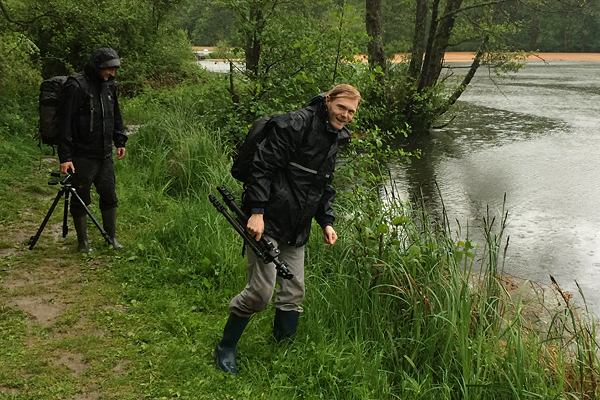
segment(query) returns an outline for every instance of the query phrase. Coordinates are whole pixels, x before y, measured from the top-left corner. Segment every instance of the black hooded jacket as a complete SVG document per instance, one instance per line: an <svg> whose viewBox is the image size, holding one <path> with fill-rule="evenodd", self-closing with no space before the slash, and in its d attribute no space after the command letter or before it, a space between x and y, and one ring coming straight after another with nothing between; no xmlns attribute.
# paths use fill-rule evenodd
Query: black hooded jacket
<svg viewBox="0 0 600 400"><path fill-rule="evenodd" d="M60 163L72 161L72 157L103 158L112 156L112 142L117 148L124 147L128 137L124 134L124 127L118 102L114 79L104 81L99 73L101 64L114 60L118 60L118 55L113 49L103 48L94 52L85 65L83 71L69 77L61 93L61 109L59 117L60 135L58 150Z"/></svg>
<svg viewBox="0 0 600 400"><path fill-rule="evenodd" d="M312 99L306 109L308 114L297 111L273 116L267 128L269 130L266 138L259 146L254 157L251 177L247 183L244 204L247 210L264 209L265 233L282 242L299 247L307 243L313 216L322 227L333 224L335 218L332 206L335 196L335 191L331 185L337 155L340 145L350 140L350 132L347 127L337 130L330 125L325 93Z"/></svg>

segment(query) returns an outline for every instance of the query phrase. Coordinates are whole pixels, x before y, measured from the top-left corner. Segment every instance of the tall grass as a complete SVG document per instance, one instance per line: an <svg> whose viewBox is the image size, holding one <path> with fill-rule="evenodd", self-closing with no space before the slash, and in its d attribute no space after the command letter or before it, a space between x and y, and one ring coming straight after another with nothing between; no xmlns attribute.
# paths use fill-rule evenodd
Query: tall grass
<svg viewBox="0 0 600 400"><path fill-rule="evenodd" d="M207 199L217 185L225 185L239 198L240 186L230 178L227 133L214 128L185 103L161 110L141 128L128 146L128 161L118 171L122 215L127 223L135 252L115 264L114 275L124 288L123 296L141 322L134 340L154 357L151 377L144 382L145 395L154 398L176 394L183 398L290 399L464 399L593 398L598 396L598 349L594 322L570 306L554 318L550 332L531 330L522 317L523 305L511 298L500 283L502 236L506 216L481 218L486 241L478 247L467 237L453 238L445 221L434 221L425 210L411 208L390 191L385 199L377 188L354 187L340 194L336 227L340 238L333 247L323 245L321 229L315 225L307 248L306 267L307 295L295 343L280 347L270 339L273 308L254 316L237 349L241 375L225 376L216 369L210 356L228 314L227 303L245 285L245 262L241 255L241 241Z"/></svg>

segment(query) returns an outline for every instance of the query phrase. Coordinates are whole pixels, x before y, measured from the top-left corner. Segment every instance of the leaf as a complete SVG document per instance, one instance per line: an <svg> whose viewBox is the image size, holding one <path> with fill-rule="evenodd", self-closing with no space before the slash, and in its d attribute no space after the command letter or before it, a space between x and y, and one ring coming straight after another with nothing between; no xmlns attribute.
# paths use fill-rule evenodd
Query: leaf
<svg viewBox="0 0 600 400"><path fill-rule="evenodd" d="M454 254L454 258L457 263L460 263L463 257L463 251L455 251Z"/></svg>
<svg viewBox="0 0 600 400"><path fill-rule="evenodd" d="M383 234L385 234L389 233L389 226L385 224L379 224L377 229L378 233Z"/></svg>
<svg viewBox="0 0 600 400"><path fill-rule="evenodd" d="M397 226L401 224L409 223L410 221L410 219L403 215L404 216L399 216L394 218L392 222L393 225Z"/></svg>
<svg viewBox="0 0 600 400"><path fill-rule="evenodd" d="M421 253L420 247L418 245L414 244L409 248L409 254L415 258L420 257Z"/></svg>
<svg viewBox="0 0 600 400"><path fill-rule="evenodd" d="M211 289L212 287L212 286L209 280L205 277L204 279L203 277L203 284L207 289Z"/></svg>

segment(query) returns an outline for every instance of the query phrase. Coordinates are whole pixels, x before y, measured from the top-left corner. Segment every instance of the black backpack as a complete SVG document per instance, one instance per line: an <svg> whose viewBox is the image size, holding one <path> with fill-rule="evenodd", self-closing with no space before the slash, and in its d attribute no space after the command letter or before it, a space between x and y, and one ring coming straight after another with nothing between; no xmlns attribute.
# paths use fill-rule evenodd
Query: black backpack
<svg viewBox="0 0 600 400"><path fill-rule="evenodd" d="M235 179L245 183L247 182L251 175L253 158L260 143L265 139L268 132L268 126L273 116L265 116L255 121L251 126L244 142L239 150L238 154L235 158L231 170L231 174ZM304 117L309 118L310 114L307 109L297 110L302 113Z"/></svg>
<svg viewBox="0 0 600 400"><path fill-rule="evenodd" d="M265 128L272 117L270 116L265 116L255 121L250 128L244 142L240 148L237 155L234 160L231 170L231 174L235 179L245 183L251 175L251 168L254 155L258 146L265 138L268 130Z"/></svg>
<svg viewBox="0 0 600 400"><path fill-rule="evenodd" d="M58 144L59 130L58 124L59 112L61 105L61 98L62 90L69 76L56 76L43 81L40 86L39 105L39 129L36 138L42 143L50 146L54 146ZM89 91L86 79L82 73L71 75L87 93Z"/></svg>
<svg viewBox="0 0 600 400"><path fill-rule="evenodd" d="M56 76L43 81L40 86L39 105L39 129L36 138L44 144L52 146L57 145L58 135L58 115L61 101L60 97L62 89L68 77L69 76Z"/></svg>

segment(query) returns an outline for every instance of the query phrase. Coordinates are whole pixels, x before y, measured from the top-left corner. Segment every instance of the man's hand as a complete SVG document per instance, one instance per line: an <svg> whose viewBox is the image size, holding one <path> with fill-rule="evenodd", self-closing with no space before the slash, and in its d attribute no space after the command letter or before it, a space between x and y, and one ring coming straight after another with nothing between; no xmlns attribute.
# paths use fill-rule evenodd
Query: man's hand
<svg viewBox="0 0 600 400"><path fill-rule="evenodd" d="M75 169L73 163L70 161L66 161L68 162L60 163L59 170L60 173L69 173L69 169L71 169L70 173L75 173Z"/></svg>
<svg viewBox="0 0 600 400"><path fill-rule="evenodd" d="M248 221L247 226L247 231L253 236L254 236L256 241L259 241L264 231L264 225L263 214L252 214Z"/></svg>
<svg viewBox="0 0 600 400"><path fill-rule="evenodd" d="M122 159L125 155L125 147L119 147L121 148L117 148L117 158L118 160Z"/></svg>
<svg viewBox="0 0 600 400"><path fill-rule="evenodd" d="M331 225L327 225L323 230L324 236L324 242L328 244L333 245L337 239L337 235L335 231Z"/></svg>

